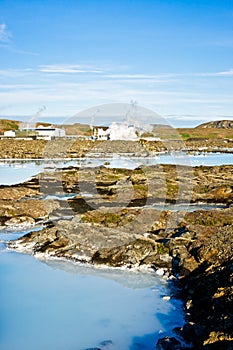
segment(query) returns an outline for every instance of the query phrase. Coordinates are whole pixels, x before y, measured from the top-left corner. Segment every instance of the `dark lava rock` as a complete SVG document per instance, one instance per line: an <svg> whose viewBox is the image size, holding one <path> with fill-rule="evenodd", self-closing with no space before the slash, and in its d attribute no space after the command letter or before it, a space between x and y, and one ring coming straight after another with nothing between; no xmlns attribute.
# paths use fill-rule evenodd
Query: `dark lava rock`
<svg viewBox="0 0 233 350"><path fill-rule="evenodd" d="M190 252L194 254L198 267L181 279L182 295L185 305L187 313L186 319L188 324L183 327L183 336L186 341L192 342L195 349L233 349L233 337L232 333L233 325L233 314L232 310L233 298L233 260L232 256L233 248L233 225L228 225L221 227L215 227L208 240L203 229L203 241L193 242L190 247Z"/></svg>
<svg viewBox="0 0 233 350"><path fill-rule="evenodd" d="M173 337L164 337L166 338L159 339L156 345L156 349L159 350L179 350L183 349L183 348L180 341Z"/></svg>

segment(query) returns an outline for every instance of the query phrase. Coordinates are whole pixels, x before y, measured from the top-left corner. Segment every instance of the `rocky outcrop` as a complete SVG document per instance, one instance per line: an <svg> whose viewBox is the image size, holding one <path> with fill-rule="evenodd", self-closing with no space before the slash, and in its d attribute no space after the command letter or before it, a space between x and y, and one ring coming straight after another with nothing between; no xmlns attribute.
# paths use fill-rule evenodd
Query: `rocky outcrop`
<svg viewBox="0 0 233 350"><path fill-rule="evenodd" d="M233 120L220 120L218 121L214 121L205 123L198 126L197 128L212 128L229 129L233 129Z"/></svg>
<svg viewBox="0 0 233 350"><path fill-rule="evenodd" d="M32 197L38 195L38 191L31 188L26 187L22 186L18 185L20 186L0 186L0 200L17 200L28 197Z"/></svg>
<svg viewBox="0 0 233 350"><path fill-rule="evenodd" d="M202 202L211 203L231 203L233 198L233 166L229 165L212 167L202 166L194 168L186 166L159 165L155 166L141 167L133 170L125 169L113 169L104 167L96 168L85 168L81 169L72 167L59 171L41 174L39 178L39 182L42 193L47 194L62 193L73 193L77 194L77 198L70 201L75 208L75 200L79 202L82 196L86 202L99 207L107 204L113 206L122 206L126 205L132 207L156 203L173 203L177 201L185 203L193 202L194 203ZM85 197L87 192L89 198Z"/></svg>
<svg viewBox="0 0 233 350"><path fill-rule="evenodd" d="M8 200L0 200L0 225L10 227L25 227L32 226L39 221L43 221L48 219L50 214L56 211L60 206L58 201L47 200L43 201L37 199L33 199L29 200L20 201Z"/></svg>
<svg viewBox="0 0 233 350"><path fill-rule="evenodd" d="M180 280L180 284L182 288L182 297L185 303L186 317L187 322L181 330L177 330L177 333L182 336L188 343L192 343L193 349L232 349L233 341L232 331L233 327L233 316L232 312L233 290L232 286L233 272L233 261L232 257L233 245L233 229L232 225L219 227L215 231L208 239L204 238L204 243L196 242L190 245L190 249L197 263L196 267Z"/></svg>
<svg viewBox="0 0 233 350"><path fill-rule="evenodd" d="M26 215L36 220L43 218L84 215L83 220L88 223L102 224L108 227L115 228L128 225L128 231L137 228L143 227L143 231L148 231L154 224L154 230L165 229L167 220L168 212L159 213L154 210L149 214L147 210L157 204L172 203L176 202L185 204L194 203L219 203L231 205L233 197L233 166L205 167L201 166L194 169L182 166L160 165L148 167L140 167L134 170L124 169L111 169L106 167L81 169L74 167L65 168L54 172L46 172L34 177L25 183L11 186L0 186L0 218L1 224L12 218ZM213 223L221 219L221 214L217 212L204 219ZM73 194L73 198L63 201L58 199ZM202 217L201 212L195 223L201 223ZM226 220L226 214L224 214L225 223L231 223L231 219ZM190 224L195 220L189 215ZM129 226L133 220L134 227ZM47 200L51 196L56 198ZM155 219L160 216L159 220Z"/></svg>
<svg viewBox="0 0 233 350"><path fill-rule="evenodd" d="M164 270L171 270L172 264L172 260L168 254L168 250L155 240L138 234L117 229L109 228L79 222L75 219L71 221L58 221L55 227L46 228L38 232L33 232L26 235L16 241L9 242L8 247L14 249L18 249L37 256L64 258L79 262L85 262L97 265L102 265L114 267L133 268L139 268L149 266L155 268L163 266Z"/></svg>
<svg viewBox="0 0 233 350"><path fill-rule="evenodd" d="M76 158L88 156L91 157L102 157L123 156L128 155L135 157L142 157L153 156L159 152L186 151L198 152L202 150L206 152L232 152L233 144L232 139L201 138L186 140L181 140L178 136L177 140L150 141L143 139L139 141L97 141L93 142L89 140L79 140L59 139L51 141L41 140L0 139L0 159L33 159L56 158Z"/></svg>

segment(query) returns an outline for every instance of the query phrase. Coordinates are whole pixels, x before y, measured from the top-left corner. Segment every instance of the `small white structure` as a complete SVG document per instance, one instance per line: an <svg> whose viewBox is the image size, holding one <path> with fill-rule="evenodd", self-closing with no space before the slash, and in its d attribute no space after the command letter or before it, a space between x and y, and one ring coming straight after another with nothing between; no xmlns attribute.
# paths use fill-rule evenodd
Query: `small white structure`
<svg viewBox="0 0 233 350"><path fill-rule="evenodd" d="M93 134L92 138L95 140L109 140L109 128L107 127L100 127L98 126L93 128Z"/></svg>
<svg viewBox="0 0 233 350"><path fill-rule="evenodd" d="M11 138L16 136L16 134L14 130L9 130L4 132L4 137L11 137Z"/></svg>
<svg viewBox="0 0 233 350"><path fill-rule="evenodd" d="M56 128L52 126L46 127L41 125L34 129L37 134L37 139L51 140L52 139L58 137L65 137L66 134L64 129L58 128Z"/></svg>

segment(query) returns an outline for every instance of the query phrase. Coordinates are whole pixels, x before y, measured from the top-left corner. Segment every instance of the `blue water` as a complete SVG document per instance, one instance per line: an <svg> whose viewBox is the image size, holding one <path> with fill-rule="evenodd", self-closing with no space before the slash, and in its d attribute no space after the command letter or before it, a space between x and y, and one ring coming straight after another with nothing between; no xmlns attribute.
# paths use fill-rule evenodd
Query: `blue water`
<svg viewBox="0 0 233 350"><path fill-rule="evenodd" d="M67 160L4 160L0 161L0 184L9 185L25 181L42 171L52 171L59 167L68 166L100 166L108 162L106 166L114 168L124 168L133 169L141 165L172 164L195 166L204 165L211 166L227 164L233 164L233 153L203 153L191 155L188 155L183 152L172 152L174 153L163 154L159 154L154 157L136 158L118 157L105 159L97 158L91 158Z"/></svg>
<svg viewBox="0 0 233 350"><path fill-rule="evenodd" d="M52 350L82 350L93 347L99 347L103 349L124 350L153 349L159 336L170 334L173 327L182 324L182 314L179 302L163 300L163 296L169 293L166 282L154 274L131 272L116 270L98 270L91 267L56 261L42 262L31 256L17 253L6 250L5 246L1 244L0 259L0 348L6 350ZM2 240L17 238L21 233L8 233L3 232L0 236ZM109 344L104 346L100 344Z"/></svg>

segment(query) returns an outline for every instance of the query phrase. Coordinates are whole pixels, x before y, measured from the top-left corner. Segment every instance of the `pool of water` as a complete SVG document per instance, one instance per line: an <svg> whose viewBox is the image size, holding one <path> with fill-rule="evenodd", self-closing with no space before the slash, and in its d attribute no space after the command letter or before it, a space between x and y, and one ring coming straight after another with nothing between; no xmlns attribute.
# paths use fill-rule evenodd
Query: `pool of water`
<svg viewBox="0 0 233 350"><path fill-rule="evenodd" d="M119 270L105 269L98 270L88 266L81 266L76 264L53 260L49 261L40 261L31 256L17 253L7 250L4 241L17 238L26 232L11 232L1 231L0 236L2 243L0 247L0 280L1 284L0 293L0 348L6 350L15 350L19 349L30 350L49 350L53 349L62 350L84 350L90 348L121 350L153 349L159 337L172 334L172 328L183 323L183 317L180 302L173 300L166 300L162 298L169 293L167 282L155 274L149 273L128 272Z"/></svg>
<svg viewBox="0 0 233 350"><path fill-rule="evenodd" d="M66 166L78 166L82 167L87 166L100 166L106 164L107 167L116 168L123 168L134 169L139 166L146 166L160 164L174 164L194 166L204 165L211 166L227 164L233 164L233 154L229 153L202 153L191 155L189 155L183 152L172 152L174 153L160 154L154 157L135 158L119 157L105 159L99 158L83 158L68 160L61 159L53 160L4 160L0 161L0 183L4 185L9 185L25 181L42 171L51 171Z"/></svg>
<svg viewBox="0 0 233 350"><path fill-rule="evenodd" d="M193 204L189 204L183 203L185 204L170 204L158 205L160 204L145 205L144 208L152 208L156 210L168 210L173 212L175 211L179 211L192 212L198 210L205 210L222 209L227 208L227 205L223 204L209 204L201 203Z"/></svg>

